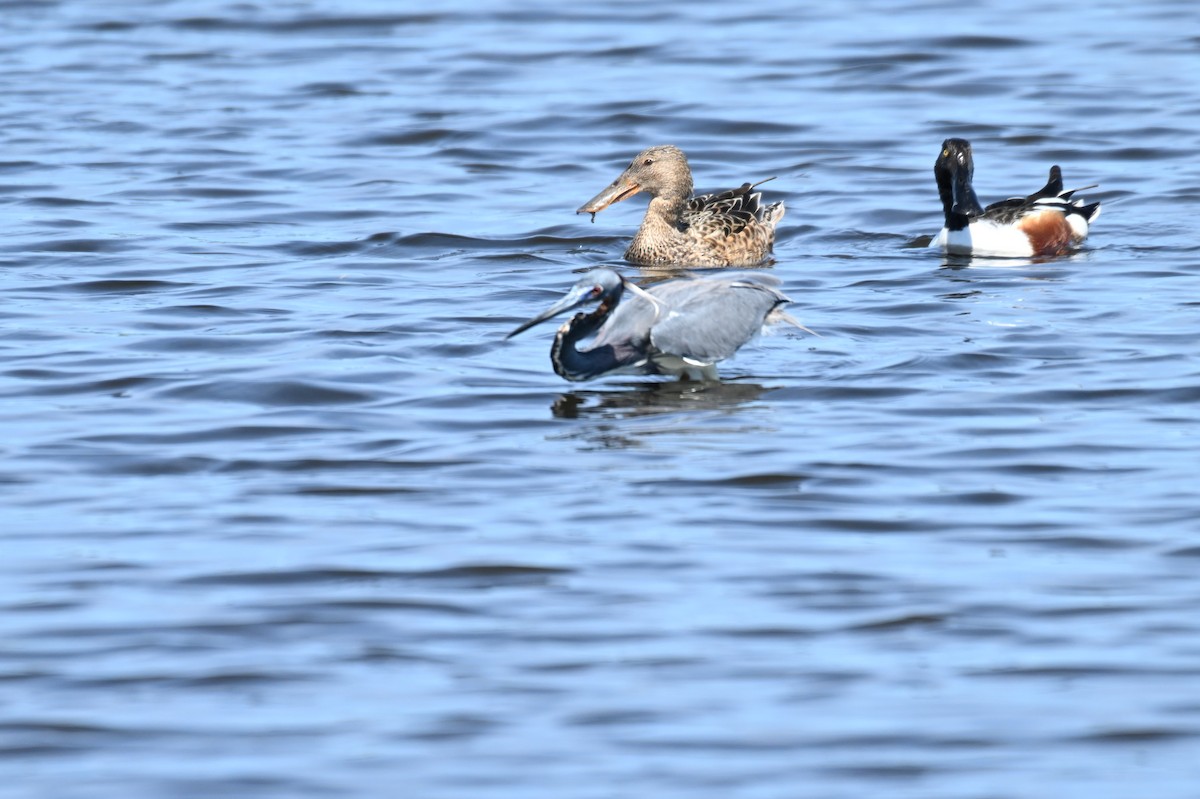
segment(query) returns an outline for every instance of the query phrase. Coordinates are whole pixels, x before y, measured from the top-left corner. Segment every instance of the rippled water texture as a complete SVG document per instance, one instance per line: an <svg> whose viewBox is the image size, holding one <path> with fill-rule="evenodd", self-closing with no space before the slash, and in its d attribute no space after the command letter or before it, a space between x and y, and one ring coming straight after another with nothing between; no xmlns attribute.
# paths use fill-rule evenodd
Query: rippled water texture
<svg viewBox="0 0 1200 799"><path fill-rule="evenodd" d="M1195 2L798 4L261 2L62 2L0 2L0 425L0 542L0 797L583 797L1195 798L1200 790L1200 526L1197 493L1200 135ZM549 369L550 325L502 340L594 264L616 265L646 205L640 196L589 219L572 211L612 180L636 151L671 142L688 152L701 191L777 176L762 191L788 205L771 267L795 301L791 311L822 337L786 330L746 347L715 386L623 378L567 385ZM931 166L944 137L970 138L983 202L1037 190L1052 163L1106 207L1086 247L1075 256L1042 262L948 259L919 246L942 224Z"/></svg>

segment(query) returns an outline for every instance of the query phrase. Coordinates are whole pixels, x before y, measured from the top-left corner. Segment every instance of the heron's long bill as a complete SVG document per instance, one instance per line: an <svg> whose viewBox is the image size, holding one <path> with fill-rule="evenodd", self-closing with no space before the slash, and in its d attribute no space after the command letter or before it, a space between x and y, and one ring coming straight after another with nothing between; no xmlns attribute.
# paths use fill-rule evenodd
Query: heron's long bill
<svg viewBox="0 0 1200 799"><path fill-rule="evenodd" d="M641 186L632 180L622 175L610 185L578 209L576 213L589 213L594 214L606 208L615 203L632 196L641 190Z"/></svg>
<svg viewBox="0 0 1200 799"><path fill-rule="evenodd" d="M548 320L558 315L590 302L596 298L594 287L590 284L574 286L565 297L544 312L522 324L507 335L506 339L511 338L532 327Z"/></svg>

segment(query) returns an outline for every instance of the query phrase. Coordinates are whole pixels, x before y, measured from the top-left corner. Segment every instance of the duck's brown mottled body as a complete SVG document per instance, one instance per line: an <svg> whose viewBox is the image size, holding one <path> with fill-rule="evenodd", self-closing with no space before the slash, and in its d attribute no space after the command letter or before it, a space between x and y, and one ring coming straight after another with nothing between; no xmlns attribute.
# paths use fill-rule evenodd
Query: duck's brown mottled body
<svg viewBox="0 0 1200 799"><path fill-rule="evenodd" d="M625 253L625 258L634 263L651 265L728 266L755 266L769 258L773 247L775 227L784 214L783 202L762 205L760 195L749 182L736 189L692 197L693 181L686 157L676 146L666 145L650 148L640 153L614 182L577 212L593 214L640 191L650 194L652 198L642 223Z"/></svg>

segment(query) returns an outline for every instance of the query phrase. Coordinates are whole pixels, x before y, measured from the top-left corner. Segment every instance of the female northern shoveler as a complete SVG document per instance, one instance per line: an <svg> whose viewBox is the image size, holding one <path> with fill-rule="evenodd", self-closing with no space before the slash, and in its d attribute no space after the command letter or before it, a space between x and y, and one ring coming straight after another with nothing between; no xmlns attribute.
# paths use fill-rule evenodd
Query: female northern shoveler
<svg viewBox="0 0 1200 799"><path fill-rule="evenodd" d="M963 139L951 138L944 141L934 171L945 215L945 226L929 244L952 253L1021 257L1057 255L1067 252L1086 238L1090 224L1100 214L1100 202L1088 204L1070 198L1079 189L1064 191L1060 167L1052 165L1047 185L1032 195L1007 199L982 208L972 187L973 161L970 143Z"/></svg>
<svg viewBox="0 0 1200 799"><path fill-rule="evenodd" d="M642 223L624 255L630 262L647 265L754 266L768 258L772 250L775 227L784 214L783 202L762 206L760 193L751 191L755 186L747 183L736 189L693 197L693 180L685 154L674 145L654 146L641 152L615 181L576 212L594 214L643 190L652 198Z"/></svg>

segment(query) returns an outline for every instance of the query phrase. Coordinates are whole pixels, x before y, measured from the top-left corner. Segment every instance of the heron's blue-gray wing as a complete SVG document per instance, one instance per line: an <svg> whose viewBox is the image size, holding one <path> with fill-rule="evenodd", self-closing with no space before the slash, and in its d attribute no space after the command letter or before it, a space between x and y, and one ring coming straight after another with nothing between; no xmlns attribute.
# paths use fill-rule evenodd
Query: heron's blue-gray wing
<svg viewBox="0 0 1200 799"><path fill-rule="evenodd" d="M728 358L760 332L771 310L789 300L776 287L780 282L772 276L753 273L676 281L653 287L651 292L664 301L665 307L650 331L650 340L654 348L666 354L682 357L699 364L710 364Z"/></svg>

